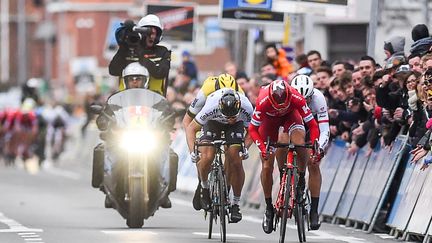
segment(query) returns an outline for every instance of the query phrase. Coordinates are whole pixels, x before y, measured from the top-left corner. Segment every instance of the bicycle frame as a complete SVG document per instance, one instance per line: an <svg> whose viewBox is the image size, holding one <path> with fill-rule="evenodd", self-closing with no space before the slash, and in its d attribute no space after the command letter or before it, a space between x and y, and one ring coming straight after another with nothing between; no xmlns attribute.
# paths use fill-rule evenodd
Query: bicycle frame
<svg viewBox="0 0 432 243"><path fill-rule="evenodd" d="M210 211L209 228L208 238L211 239L212 233L213 219L217 224L217 219L219 215L220 227L220 231L221 241L224 242L226 241L226 222L228 206L228 196L226 178L224 170L224 166L222 160L222 155L224 152L221 146L225 145L225 141L221 140L216 140L212 142L202 143L195 143L195 152L198 152L197 148L200 146L213 146L215 149L215 157L212 163L212 168L209 175L210 189L211 196L212 206Z"/></svg>

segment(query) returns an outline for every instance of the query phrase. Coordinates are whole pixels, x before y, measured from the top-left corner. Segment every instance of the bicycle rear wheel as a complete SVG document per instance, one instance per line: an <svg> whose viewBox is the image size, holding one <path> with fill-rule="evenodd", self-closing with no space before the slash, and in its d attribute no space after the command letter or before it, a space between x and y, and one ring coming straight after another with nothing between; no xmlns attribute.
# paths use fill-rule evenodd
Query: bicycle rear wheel
<svg viewBox="0 0 432 243"><path fill-rule="evenodd" d="M288 211L289 209L289 205L291 194L290 196L291 180L292 173L290 168L286 172L286 182L284 190L284 201L281 218L280 225L280 234L279 243L284 243L286 230L286 226L289 213Z"/></svg>
<svg viewBox="0 0 432 243"><path fill-rule="evenodd" d="M218 175L218 183L217 181L218 186L219 198L218 196L219 202L219 209L218 207L220 226L220 230L221 242L226 242L226 216L227 218L226 209L226 202L227 196L226 191L225 178L224 174L222 170L219 170Z"/></svg>

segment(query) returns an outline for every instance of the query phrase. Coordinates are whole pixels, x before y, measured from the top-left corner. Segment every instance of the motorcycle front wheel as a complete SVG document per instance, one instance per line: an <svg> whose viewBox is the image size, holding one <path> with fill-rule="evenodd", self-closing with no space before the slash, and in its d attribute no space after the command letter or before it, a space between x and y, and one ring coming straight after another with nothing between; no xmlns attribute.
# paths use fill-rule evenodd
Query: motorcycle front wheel
<svg viewBox="0 0 432 243"><path fill-rule="evenodd" d="M141 178L135 178L129 181L129 208L127 222L126 222L129 228L140 228L143 226L144 222L144 216L143 218L144 212L144 190L142 180Z"/></svg>

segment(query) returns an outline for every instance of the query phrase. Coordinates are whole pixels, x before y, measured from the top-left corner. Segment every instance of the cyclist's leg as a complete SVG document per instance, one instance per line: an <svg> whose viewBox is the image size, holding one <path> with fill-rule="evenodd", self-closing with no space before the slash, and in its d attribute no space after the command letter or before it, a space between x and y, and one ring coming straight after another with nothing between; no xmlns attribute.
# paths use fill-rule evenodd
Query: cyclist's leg
<svg viewBox="0 0 432 243"><path fill-rule="evenodd" d="M228 166L230 173L230 180L233 190L233 198L231 212L231 221L235 223L241 220L242 216L240 212L239 205L241 194L242 189L244 184L245 174L243 167L242 160L239 153L241 148L241 144L243 140L243 134L244 130L243 126L243 122L239 122L235 124L228 126L225 131L226 137L225 135L226 141L229 145L226 154L228 164L224 167L227 168Z"/></svg>
<svg viewBox="0 0 432 243"><path fill-rule="evenodd" d="M261 178L261 182L264 194L266 205L266 207L263 220L262 225L264 232L268 234L272 232L273 228L274 210L272 202L272 193L273 177L274 161L275 155L271 152L267 160L261 158L262 163ZM258 131L261 137L266 140L269 136L272 143L276 142L278 137L278 128L283 125L283 120L280 118L269 118L265 117L262 121Z"/></svg>
<svg viewBox="0 0 432 243"><path fill-rule="evenodd" d="M215 156L215 151L214 147L210 146L201 146L200 149L200 159L197 163L198 172L201 182L201 205L203 209L208 210L210 207L211 203L210 199L209 186L208 176L211 170L211 164ZM200 142L212 141L220 136L220 130L217 125L218 123L213 121L209 121L208 123L203 126L203 135L201 138Z"/></svg>
<svg viewBox="0 0 432 243"><path fill-rule="evenodd" d="M288 133L290 142L297 145L303 145L305 142L305 130L302 119L298 111L294 111L286 115L286 121L284 125L284 132ZM297 163L298 167L299 181L298 185L301 190L304 190L305 186L305 171L306 165L308 158L307 150L303 148L296 148L297 155Z"/></svg>
<svg viewBox="0 0 432 243"><path fill-rule="evenodd" d="M284 164L285 164L287 159L287 155L288 149L286 148L277 148L276 151L276 156L275 156L278 163L278 167L280 172L280 176L282 177L282 168ZM288 143L289 141L289 134L285 132L280 130L278 136L278 142L283 143Z"/></svg>

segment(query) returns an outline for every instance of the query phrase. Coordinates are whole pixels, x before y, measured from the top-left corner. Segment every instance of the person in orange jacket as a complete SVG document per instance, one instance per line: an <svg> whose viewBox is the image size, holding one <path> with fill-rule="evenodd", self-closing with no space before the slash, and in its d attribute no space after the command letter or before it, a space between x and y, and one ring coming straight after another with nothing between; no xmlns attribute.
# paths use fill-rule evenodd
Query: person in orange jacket
<svg viewBox="0 0 432 243"><path fill-rule="evenodd" d="M276 45L274 44L270 44L266 46L265 53L268 62L272 64L275 68L278 76L283 77L281 78L287 79L288 75L293 72L294 72L294 69L291 63L290 64L287 58L286 59L286 54L285 50L281 49L277 49Z"/></svg>

